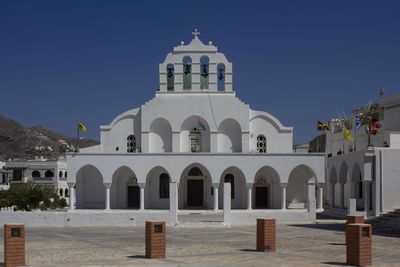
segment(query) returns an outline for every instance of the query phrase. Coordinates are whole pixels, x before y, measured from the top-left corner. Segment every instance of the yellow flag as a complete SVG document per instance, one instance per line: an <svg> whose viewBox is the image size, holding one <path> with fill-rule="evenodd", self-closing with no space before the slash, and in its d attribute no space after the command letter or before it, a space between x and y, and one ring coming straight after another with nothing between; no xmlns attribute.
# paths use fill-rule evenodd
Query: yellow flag
<svg viewBox="0 0 400 267"><path fill-rule="evenodd" d="M353 136L352 135L348 129L343 125L343 135L344 139L345 139L349 141L354 142Z"/></svg>
<svg viewBox="0 0 400 267"><path fill-rule="evenodd" d="M80 122L78 122L78 127L79 131L86 132L87 130L86 126L84 125Z"/></svg>

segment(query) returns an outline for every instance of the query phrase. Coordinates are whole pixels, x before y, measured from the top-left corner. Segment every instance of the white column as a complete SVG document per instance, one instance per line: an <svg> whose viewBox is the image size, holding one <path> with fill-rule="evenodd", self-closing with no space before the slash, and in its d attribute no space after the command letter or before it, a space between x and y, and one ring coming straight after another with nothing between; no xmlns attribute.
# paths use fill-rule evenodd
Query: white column
<svg viewBox="0 0 400 267"><path fill-rule="evenodd" d="M344 209L344 203L345 187L345 183L340 183L340 208L343 209Z"/></svg>
<svg viewBox="0 0 400 267"><path fill-rule="evenodd" d="M252 195L253 183L246 183L247 189L248 189L247 200L247 210L251 210L252 208Z"/></svg>
<svg viewBox="0 0 400 267"><path fill-rule="evenodd" d="M287 184L281 184L282 191L281 194L281 208L282 210L286 210L286 192Z"/></svg>
<svg viewBox="0 0 400 267"><path fill-rule="evenodd" d="M224 224L226 225L230 225L231 219L231 183L224 183L224 186L223 191L224 191L223 195L224 203L223 201L224 219Z"/></svg>
<svg viewBox="0 0 400 267"><path fill-rule="evenodd" d="M140 210L143 211L144 209L144 193L145 185L140 184L139 187L140 185Z"/></svg>
<svg viewBox="0 0 400 267"><path fill-rule="evenodd" d="M214 209L213 209L215 212L218 211L218 207L219 203L218 204L219 196L219 192L218 188L219 190L218 186L213 185L214 191Z"/></svg>
<svg viewBox="0 0 400 267"><path fill-rule="evenodd" d="M74 190L75 183L68 183L69 191L69 210L74 210L75 206L74 208L75 196L75 188Z"/></svg>
<svg viewBox="0 0 400 267"><path fill-rule="evenodd" d="M319 185L318 196L318 209L321 210L323 209L323 186L321 185Z"/></svg>
<svg viewBox="0 0 400 267"><path fill-rule="evenodd" d="M111 183L104 183L105 188L106 192L105 208L105 210L110 210L110 193Z"/></svg>
<svg viewBox="0 0 400 267"><path fill-rule="evenodd" d="M174 223L177 224L178 222L177 211L178 213L178 197L177 199L178 190L177 183L175 182L170 182L169 186L169 190L170 196L169 194L170 200L170 212L172 216L174 219Z"/></svg>

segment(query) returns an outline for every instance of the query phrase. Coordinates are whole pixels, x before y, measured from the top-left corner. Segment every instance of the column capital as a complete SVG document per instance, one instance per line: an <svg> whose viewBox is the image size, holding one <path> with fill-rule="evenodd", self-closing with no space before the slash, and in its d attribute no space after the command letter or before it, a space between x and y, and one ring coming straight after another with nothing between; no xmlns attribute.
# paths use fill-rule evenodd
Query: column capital
<svg viewBox="0 0 400 267"><path fill-rule="evenodd" d="M212 186L216 189L218 189L220 185L220 183L212 183Z"/></svg>
<svg viewBox="0 0 400 267"><path fill-rule="evenodd" d="M255 183L246 183L246 187L249 189L253 188L254 184Z"/></svg>
<svg viewBox="0 0 400 267"><path fill-rule="evenodd" d="M317 186L318 184L318 188L324 188L326 186L325 183L318 183Z"/></svg>
<svg viewBox="0 0 400 267"><path fill-rule="evenodd" d="M141 182L139 183L138 181L138 186L141 188L145 188L146 184L145 182Z"/></svg>
<svg viewBox="0 0 400 267"><path fill-rule="evenodd" d="M280 184L281 188L287 188L288 184L289 183L282 183Z"/></svg>
<svg viewBox="0 0 400 267"><path fill-rule="evenodd" d="M107 188L111 188L112 183L110 182L103 182L104 187Z"/></svg>
<svg viewBox="0 0 400 267"><path fill-rule="evenodd" d="M69 188L73 188L76 184L75 182L67 182L67 184Z"/></svg>

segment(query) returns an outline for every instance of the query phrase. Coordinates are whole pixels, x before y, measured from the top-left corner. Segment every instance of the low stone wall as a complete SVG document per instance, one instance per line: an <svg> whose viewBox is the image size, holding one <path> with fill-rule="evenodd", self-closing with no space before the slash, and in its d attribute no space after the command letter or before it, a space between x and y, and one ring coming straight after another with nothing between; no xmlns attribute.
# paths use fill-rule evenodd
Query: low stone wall
<svg viewBox="0 0 400 267"><path fill-rule="evenodd" d="M168 210L164 211L108 211L110 212L99 210L100 211L90 210L77 210L69 212L54 212L48 211L26 212L1 212L0 219L0 227L8 223L22 223L29 227L49 227L88 226L143 226L146 221L164 221L169 225L175 225L175 221L173 216Z"/></svg>
<svg viewBox="0 0 400 267"><path fill-rule="evenodd" d="M276 219L276 222L281 223L311 223L315 222L315 215L310 214L307 210L284 210L286 211L278 210L261 210L243 211L233 210L231 213L231 218L230 225L246 225L255 224L256 220L260 218L271 218Z"/></svg>

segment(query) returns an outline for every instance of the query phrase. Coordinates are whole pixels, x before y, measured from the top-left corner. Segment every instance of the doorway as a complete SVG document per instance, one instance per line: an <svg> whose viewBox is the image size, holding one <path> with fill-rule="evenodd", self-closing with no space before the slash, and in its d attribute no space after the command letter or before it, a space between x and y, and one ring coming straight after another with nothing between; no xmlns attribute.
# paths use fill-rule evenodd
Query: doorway
<svg viewBox="0 0 400 267"><path fill-rule="evenodd" d="M127 186L127 208L132 209L139 209L140 205L140 187L138 186Z"/></svg>
<svg viewBox="0 0 400 267"><path fill-rule="evenodd" d="M194 180L192 179L188 179L187 182L187 206L190 207L197 208L201 208L203 207L204 195L204 188L203 183L204 183L203 179L198 179Z"/></svg>
<svg viewBox="0 0 400 267"><path fill-rule="evenodd" d="M264 209L268 208L268 187L266 186L262 186L264 187L255 187L256 190L255 195L255 208Z"/></svg>

